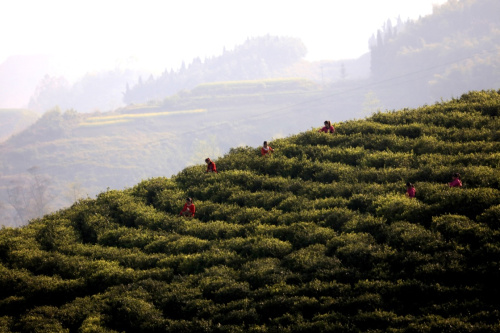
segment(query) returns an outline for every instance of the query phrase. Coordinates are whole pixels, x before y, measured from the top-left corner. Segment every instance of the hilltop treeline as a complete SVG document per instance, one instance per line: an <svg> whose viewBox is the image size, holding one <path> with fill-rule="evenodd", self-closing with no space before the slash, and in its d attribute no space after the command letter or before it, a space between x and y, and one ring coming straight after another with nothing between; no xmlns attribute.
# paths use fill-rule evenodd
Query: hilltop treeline
<svg viewBox="0 0 500 333"><path fill-rule="evenodd" d="M40 82L28 105L30 109L43 112L57 105L63 109L75 109L81 112L106 111L113 110L125 104L144 103L154 100L159 101L182 90L191 89L202 83L218 81L260 79L297 75L286 73L286 69L306 55L306 48L302 42L296 38L269 36L249 39L231 51L224 50L220 56L203 59L197 58L193 59L191 63L183 63L179 69L166 69L162 74L155 77L151 74L128 69L116 69L104 72L94 73L88 73L74 84L70 84L65 78L45 76Z"/></svg>
<svg viewBox="0 0 500 333"><path fill-rule="evenodd" d="M434 7L433 14L417 20L393 25L390 20L384 26L370 41L372 79L381 84L375 89L386 106L392 108L410 105L420 105L425 102L429 103L441 99L459 95L466 91L496 88L500 85L500 59L498 46L500 42L500 24L498 18L500 14L500 3L495 0L464 0L460 1L449 1L443 5Z"/></svg>
<svg viewBox="0 0 500 333"><path fill-rule="evenodd" d="M141 77L138 82L130 88L128 84L122 100L127 104L136 103L144 103L152 100L160 101L168 96L176 93L181 90L190 89L200 84L208 82L229 81L264 79L284 76L284 70L305 56L306 48L300 39L267 35L263 37L249 39L231 51L225 51L221 56L209 58L203 61L199 58L193 59L192 63L187 65L183 64L179 71L167 70L157 78L151 77L144 82Z"/></svg>
<svg viewBox="0 0 500 333"><path fill-rule="evenodd" d="M373 90L386 108L398 108L410 105L415 106L457 96L467 91L496 88L500 85L500 67L498 47L500 43L500 24L498 18L500 14L500 3L495 0L464 0L460 1L450 1L440 6L435 6L432 14L415 20L393 22L389 19L378 32L369 39L370 72L360 78L352 74L357 70L350 66L344 74L332 61L321 64L299 64L300 60L306 55L306 48L299 39L271 36L250 39L233 50L211 59L194 59L191 64L183 65L179 71L167 70L160 76L138 81L128 87L124 96L124 103L159 102L182 89L191 89L197 84L220 81L261 79L301 75L321 83L345 85L346 90L353 80L359 85ZM321 76L312 74L321 71ZM335 71L327 70L335 66ZM352 67L359 67L360 62Z"/></svg>
<svg viewBox="0 0 500 333"><path fill-rule="evenodd" d="M446 103L374 115L366 120L339 122L334 136L313 130L270 142L276 153L269 160L260 157L258 148L241 147L216 160L219 174L205 174L203 165L187 168L173 177L148 179L124 191L109 190L92 199L80 200L71 207L36 220L21 228L3 228L0 232L0 331L8 332L369 332L500 332L500 223L500 139L500 91L472 92ZM197 210L195 219L178 217L186 196L193 197ZM454 172L461 172L464 188L450 188L447 184ZM407 180L416 184L416 199L407 198L404 194Z"/></svg>

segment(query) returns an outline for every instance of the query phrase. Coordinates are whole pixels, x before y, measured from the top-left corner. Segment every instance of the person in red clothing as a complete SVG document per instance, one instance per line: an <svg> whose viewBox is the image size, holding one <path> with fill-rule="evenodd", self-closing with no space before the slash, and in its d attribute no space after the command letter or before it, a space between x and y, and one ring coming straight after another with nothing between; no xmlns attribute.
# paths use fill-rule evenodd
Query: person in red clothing
<svg viewBox="0 0 500 333"><path fill-rule="evenodd" d="M179 215L181 216L190 217L194 217L196 209L194 204L193 203L193 199L188 197L186 200L186 202Z"/></svg>
<svg viewBox="0 0 500 333"><path fill-rule="evenodd" d="M324 123L324 127L319 130L319 132L329 133L333 134L335 132L335 128L332 126L330 121L328 120L327 119Z"/></svg>
<svg viewBox="0 0 500 333"><path fill-rule="evenodd" d="M215 164L210 158L206 158L205 161L207 164L207 168L206 173L211 172L217 173L216 165Z"/></svg>
<svg viewBox="0 0 500 333"><path fill-rule="evenodd" d="M452 187L462 187L461 177L459 173L454 173L452 177L452 182L449 183L449 186Z"/></svg>
<svg viewBox="0 0 500 333"><path fill-rule="evenodd" d="M414 184L407 182L406 185L407 189L406 194L407 197L411 198L415 198L416 194L416 192Z"/></svg>
<svg viewBox="0 0 500 333"><path fill-rule="evenodd" d="M267 141L264 141L263 143L263 147L261 147L261 156L267 157L271 156L271 155L274 151L274 149L270 146L268 145Z"/></svg>

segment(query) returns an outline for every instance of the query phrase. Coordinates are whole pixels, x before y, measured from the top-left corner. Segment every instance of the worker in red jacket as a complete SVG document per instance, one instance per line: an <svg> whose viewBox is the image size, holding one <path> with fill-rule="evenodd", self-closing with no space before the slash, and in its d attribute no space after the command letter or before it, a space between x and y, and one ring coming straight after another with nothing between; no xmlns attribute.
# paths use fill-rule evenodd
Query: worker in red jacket
<svg viewBox="0 0 500 333"><path fill-rule="evenodd" d="M190 217L194 217L196 209L194 204L193 203L193 199L188 197L186 200L186 202L179 215L181 216Z"/></svg>
<svg viewBox="0 0 500 333"><path fill-rule="evenodd" d="M410 198L415 198L416 194L416 190L414 184L413 184L409 182L406 183L407 189L406 196Z"/></svg>
<svg viewBox="0 0 500 333"><path fill-rule="evenodd" d="M274 152L274 149L270 146L268 145L267 141L264 141L263 143L263 147L261 147L261 156L267 157L271 156L272 152Z"/></svg>
<svg viewBox="0 0 500 333"><path fill-rule="evenodd" d="M325 120L327 121L324 121L324 127L319 130L319 132L329 133L333 134L335 132L335 128L332 126L330 121L329 120Z"/></svg>
<svg viewBox="0 0 500 333"><path fill-rule="evenodd" d="M216 165L215 164L210 158L206 158L205 161L207 164L207 168L206 172L212 172L217 173Z"/></svg>
<svg viewBox="0 0 500 333"><path fill-rule="evenodd" d="M452 187L462 187L461 177L459 173L454 173L452 177L452 182L449 183L449 186Z"/></svg>

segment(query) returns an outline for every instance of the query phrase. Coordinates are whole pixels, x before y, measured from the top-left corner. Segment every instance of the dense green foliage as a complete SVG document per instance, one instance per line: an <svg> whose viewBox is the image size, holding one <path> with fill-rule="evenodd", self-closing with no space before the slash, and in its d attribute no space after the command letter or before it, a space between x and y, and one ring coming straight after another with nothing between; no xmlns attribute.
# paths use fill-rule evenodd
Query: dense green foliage
<svg viewBox="0 0 500 333"><path fill-rule="evenodd" d="M170 178L152 178L123 191L110 190L19 228L3 228L0 232L0 332L383 332L500 332L500 152L500 92L473 92L446 103L387 113L378 113L365 120L343 122L336 126L336 134L329 135L313 130L270 142L276 153L269 159L260 158L258 147L235 148L216 161L219 174L204 174L204 166L192 166ZM195 219L178 217L186 196L193 196L197 211ZM450 188L447 184L454 172L462 173L464 188ZM404 194L407 180L416 184L416 199L407 198Z"/></svg>

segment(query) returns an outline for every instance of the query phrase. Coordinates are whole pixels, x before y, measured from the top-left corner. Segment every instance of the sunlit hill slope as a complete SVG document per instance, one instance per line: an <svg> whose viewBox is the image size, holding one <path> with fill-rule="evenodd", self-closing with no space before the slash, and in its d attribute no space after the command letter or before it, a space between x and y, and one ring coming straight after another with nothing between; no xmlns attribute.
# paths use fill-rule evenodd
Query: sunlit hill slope
<svg viewBox="0 0 500 333"><path fill-rule="evenodd" d="M229 151L231 147L254 145L274 137L284 137L311 128L312 124L320 123L327 118L337 121L353 118L352 109L362 110L362 101L351 94L350 103L341 102L333 89L325 89L305 79L270 79L252 81L224 82L200 85L191 91L185 91L165 99L163 105L132 105L110 112L79 113L74 110L61 110L57 108L44 113L36 123L0 144L0 208L5 218L0 221L0 225L12 226L25 224L29 219L42 216L46 213L68 206L86 194L92 197L108 188L121 189L132 186L145 179L176 174L187 166L202 163L206 156L217 157ZM47 190L43 198L43 209L35 209L29 187L34 178L29 170L36 167L40 178L46 179Z"/></svg>
<svg viewBox="0 0 500 333"><path fill-rule="evenodd" d="M376 114L366 120L340 122L334 135L309 131L270 142L276 153L268 160L261 157L258 147L235 148L216 162L219 174L206 174L203 164L187 168L173 177L148 179L125 191L108 191L18 228L3 228L0 232L0 332L398 332L500 332L500 170L500 91L472 92L454 100L409 110ZM192 197L197 208L194 219L178 216L187 196ZM462 175L463 188L450 188L447 184L455 171ZM416 184L416 199L404 195L406 181Z"/></svg>

